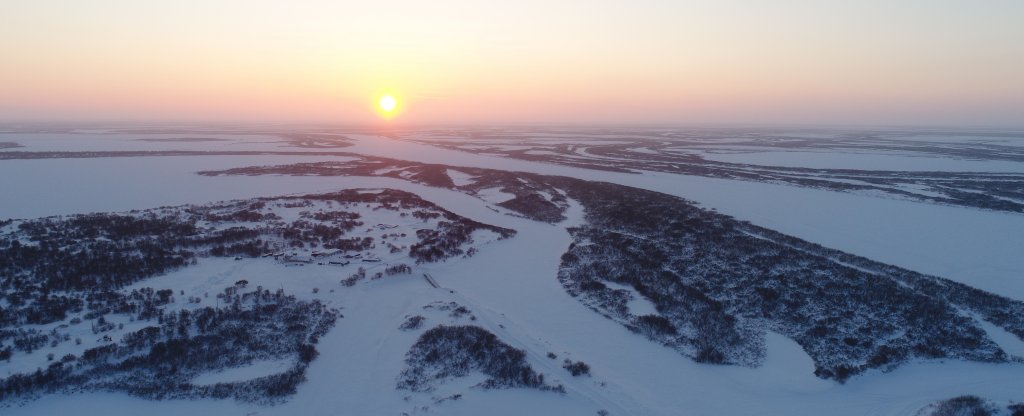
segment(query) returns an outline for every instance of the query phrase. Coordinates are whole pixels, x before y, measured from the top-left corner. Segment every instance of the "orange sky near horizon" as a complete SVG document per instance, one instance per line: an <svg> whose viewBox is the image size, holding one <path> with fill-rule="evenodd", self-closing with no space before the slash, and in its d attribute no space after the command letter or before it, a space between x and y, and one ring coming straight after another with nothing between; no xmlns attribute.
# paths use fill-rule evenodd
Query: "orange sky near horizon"
<svg viewBox="0 0 1024 416"><path fill-rule="evenodd" d="M402 113L392 122L434 124L455 123L830 123L1024 125L1024 6L1024 2L1009 0L972 1L920 0L640 1L589 0L496 2L467 0L371 2L339 1L136 1L6 0L0 4L0 121L303 121L357 124L381 121L375 106L382 93L398 96Z"/></svg>

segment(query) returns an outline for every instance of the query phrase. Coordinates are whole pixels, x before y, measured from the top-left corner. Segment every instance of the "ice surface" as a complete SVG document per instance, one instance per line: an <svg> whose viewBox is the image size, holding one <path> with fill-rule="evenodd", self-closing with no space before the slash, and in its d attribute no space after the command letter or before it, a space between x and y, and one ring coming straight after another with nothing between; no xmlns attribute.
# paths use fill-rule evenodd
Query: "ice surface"
<svg viewBox="0 0 1024 416"><path fill-rule="evenodd" d="M847 153L843 152L803 151L750 151L746 152L706 152L702 155L705 159L724 162L771 166L802 167L820 169L847 169L870 170L906 171L984 172L1024 172L1024 163L1008 161L969 160L910 154Z"/></svg>

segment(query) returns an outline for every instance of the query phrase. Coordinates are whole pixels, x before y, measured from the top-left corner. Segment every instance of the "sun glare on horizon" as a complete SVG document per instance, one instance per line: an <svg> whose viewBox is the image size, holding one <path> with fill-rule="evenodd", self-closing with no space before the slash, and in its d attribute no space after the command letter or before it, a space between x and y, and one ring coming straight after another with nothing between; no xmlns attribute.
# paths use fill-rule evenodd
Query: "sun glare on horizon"
<svg viewBox="0 0 1024 416"><path fill-rule="evenodd" d="M396 98L393 95L387 94L382 96L381 96L378 102L378 106L381 111L386 114L391 114L397 109L398 103Z"/></svg>

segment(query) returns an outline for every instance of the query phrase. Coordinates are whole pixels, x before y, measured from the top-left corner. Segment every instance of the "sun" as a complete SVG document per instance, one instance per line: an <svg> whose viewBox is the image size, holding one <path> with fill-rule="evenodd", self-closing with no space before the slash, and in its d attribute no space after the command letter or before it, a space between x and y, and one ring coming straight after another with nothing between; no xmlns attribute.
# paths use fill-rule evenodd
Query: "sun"
<svg viewBox="0 0 1024 416"><path fill-rule="evenodd" d="M378 104L379 108L385 113L392 113L398 107L398 103L395 97L391 95L384 95L379 98Z"/></svg>
<svg viewBox="0 0 1024 416"><path fill-rule="evenodd" d="M401 99L401 95L397 94L393 91L381 91L375 95L376 99L373 103L373 108L378 117L386 121L390 121L398 117L406 111L406 103Z"/></svg>

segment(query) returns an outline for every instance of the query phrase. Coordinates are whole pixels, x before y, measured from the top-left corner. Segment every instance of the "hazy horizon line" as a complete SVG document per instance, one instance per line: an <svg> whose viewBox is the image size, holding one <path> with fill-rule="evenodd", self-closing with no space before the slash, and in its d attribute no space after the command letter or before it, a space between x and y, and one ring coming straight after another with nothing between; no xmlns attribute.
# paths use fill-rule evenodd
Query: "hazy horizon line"
<svg viewBox="0 0 1024 416"><path fill-rule="evenodd" d="M1024 122L1019 124L905 123L891 123L853 122L839 123L819 122L726 122L722 121L708 122L607 122L558 121L452 122L355 122L276 120L263 121L245 120L202 120L192 119L170 120L72 120L64 119L42 120L0 120L0 126L58 126L62 127L81 126L86 127L109 126L199 126L222 127L261 126L286 126L390 130L441 128L522 128L526 127L549 128L638 128L725 129L731 128L834 129L866 130L881 129L954 130L996 130L1001 131L1020 130L1024 133Z"/></svg>

